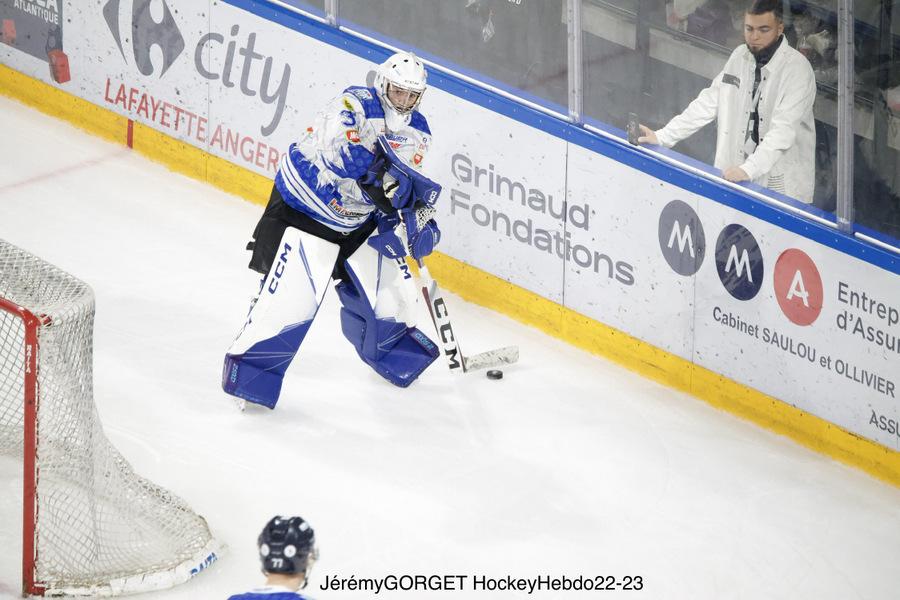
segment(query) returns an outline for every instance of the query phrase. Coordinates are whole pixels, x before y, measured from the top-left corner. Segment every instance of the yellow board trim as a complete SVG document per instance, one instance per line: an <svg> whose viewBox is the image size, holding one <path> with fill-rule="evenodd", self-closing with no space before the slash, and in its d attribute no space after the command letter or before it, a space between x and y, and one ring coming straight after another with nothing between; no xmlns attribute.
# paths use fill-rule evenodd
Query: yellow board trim
<svg viewBox="0 0 900 600"><path fill-rule="evenodd" d="M468 300L507 315L585 350L608 358L644 376L697 397L714 406L788 437L809 448L855 467L900 488L900 453L852 433L816 416L706 369L451 257L436 253L428 259L429 269L445 288ZM271 180L144 125L133 122L133 148L140 153L177 171L258 204L266 204L272 185ZM95 135L123 144L127 143L128 119L0 64L0 92L55 117L65 120Z"/></svg>

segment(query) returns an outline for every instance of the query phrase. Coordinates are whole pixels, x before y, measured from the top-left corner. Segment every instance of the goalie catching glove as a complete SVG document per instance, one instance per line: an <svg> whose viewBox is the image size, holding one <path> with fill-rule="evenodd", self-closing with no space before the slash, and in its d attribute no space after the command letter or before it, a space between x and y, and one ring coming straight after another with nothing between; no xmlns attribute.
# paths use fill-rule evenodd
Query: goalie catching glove
<svg viewBox="0 0 900 600"><path fill-rule="evenodd" d="M405 209L389 214L379 212L376 217L378 221L378 233L368 238L368 244L385 256L392 259L401 258L407 254L416 260L420 260L432 253L435 247L440 241L441 234L436 222L433 218L435 211L432 207L426 206L418 209Z"/></svg>

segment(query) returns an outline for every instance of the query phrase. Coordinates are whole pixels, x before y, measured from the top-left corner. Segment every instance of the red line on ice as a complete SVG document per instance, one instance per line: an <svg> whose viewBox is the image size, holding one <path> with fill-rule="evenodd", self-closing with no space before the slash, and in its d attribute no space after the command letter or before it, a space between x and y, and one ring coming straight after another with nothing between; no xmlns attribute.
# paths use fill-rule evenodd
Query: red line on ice
<svg viewBox="0 0 900 600"><path fill-rule="evenodd" d="M34 176L23 180L10 183L4 185L0 185L0 194L46 180L52 177L66 174L100 164L123 154L125 150L117 150L116 152L106 155L90 159L40 174Z"/></svg>

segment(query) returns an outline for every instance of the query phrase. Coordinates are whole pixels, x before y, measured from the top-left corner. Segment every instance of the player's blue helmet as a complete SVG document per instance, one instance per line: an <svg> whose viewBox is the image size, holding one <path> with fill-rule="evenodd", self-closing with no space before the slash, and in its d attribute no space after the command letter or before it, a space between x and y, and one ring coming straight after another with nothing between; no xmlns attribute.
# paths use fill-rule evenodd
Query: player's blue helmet
<svg viewBox="0 0 900 600"><path fill-rule="evenodd" d="M296 574L303 574L305 586L314 563L318 557L318 552L315 541L314 530L300 517L288 517L276 516L270 520L260 534L258 540L258 546L263 573Z"/></svg>

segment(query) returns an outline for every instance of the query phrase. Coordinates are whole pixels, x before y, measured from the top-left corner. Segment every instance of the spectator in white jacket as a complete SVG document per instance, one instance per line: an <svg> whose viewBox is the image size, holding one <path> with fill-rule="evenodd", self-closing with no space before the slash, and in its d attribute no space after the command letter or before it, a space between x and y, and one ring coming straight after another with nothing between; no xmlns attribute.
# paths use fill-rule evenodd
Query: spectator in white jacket
<svg viewBox="0 0 900 600"><path fill-rule="evenodd" d="M744 43L733 51L724 68L687 108L660 130L654 131L641 124L639 142L671 147L715 119L717 123L717 145L714 165L726 180L734 182L751 181L806 203L813 201L815 169L815 133L813 111L816 89L814 73L808 60L789 45L783 34L782 0L752 0L748 5L744 18Z"/></svg>

